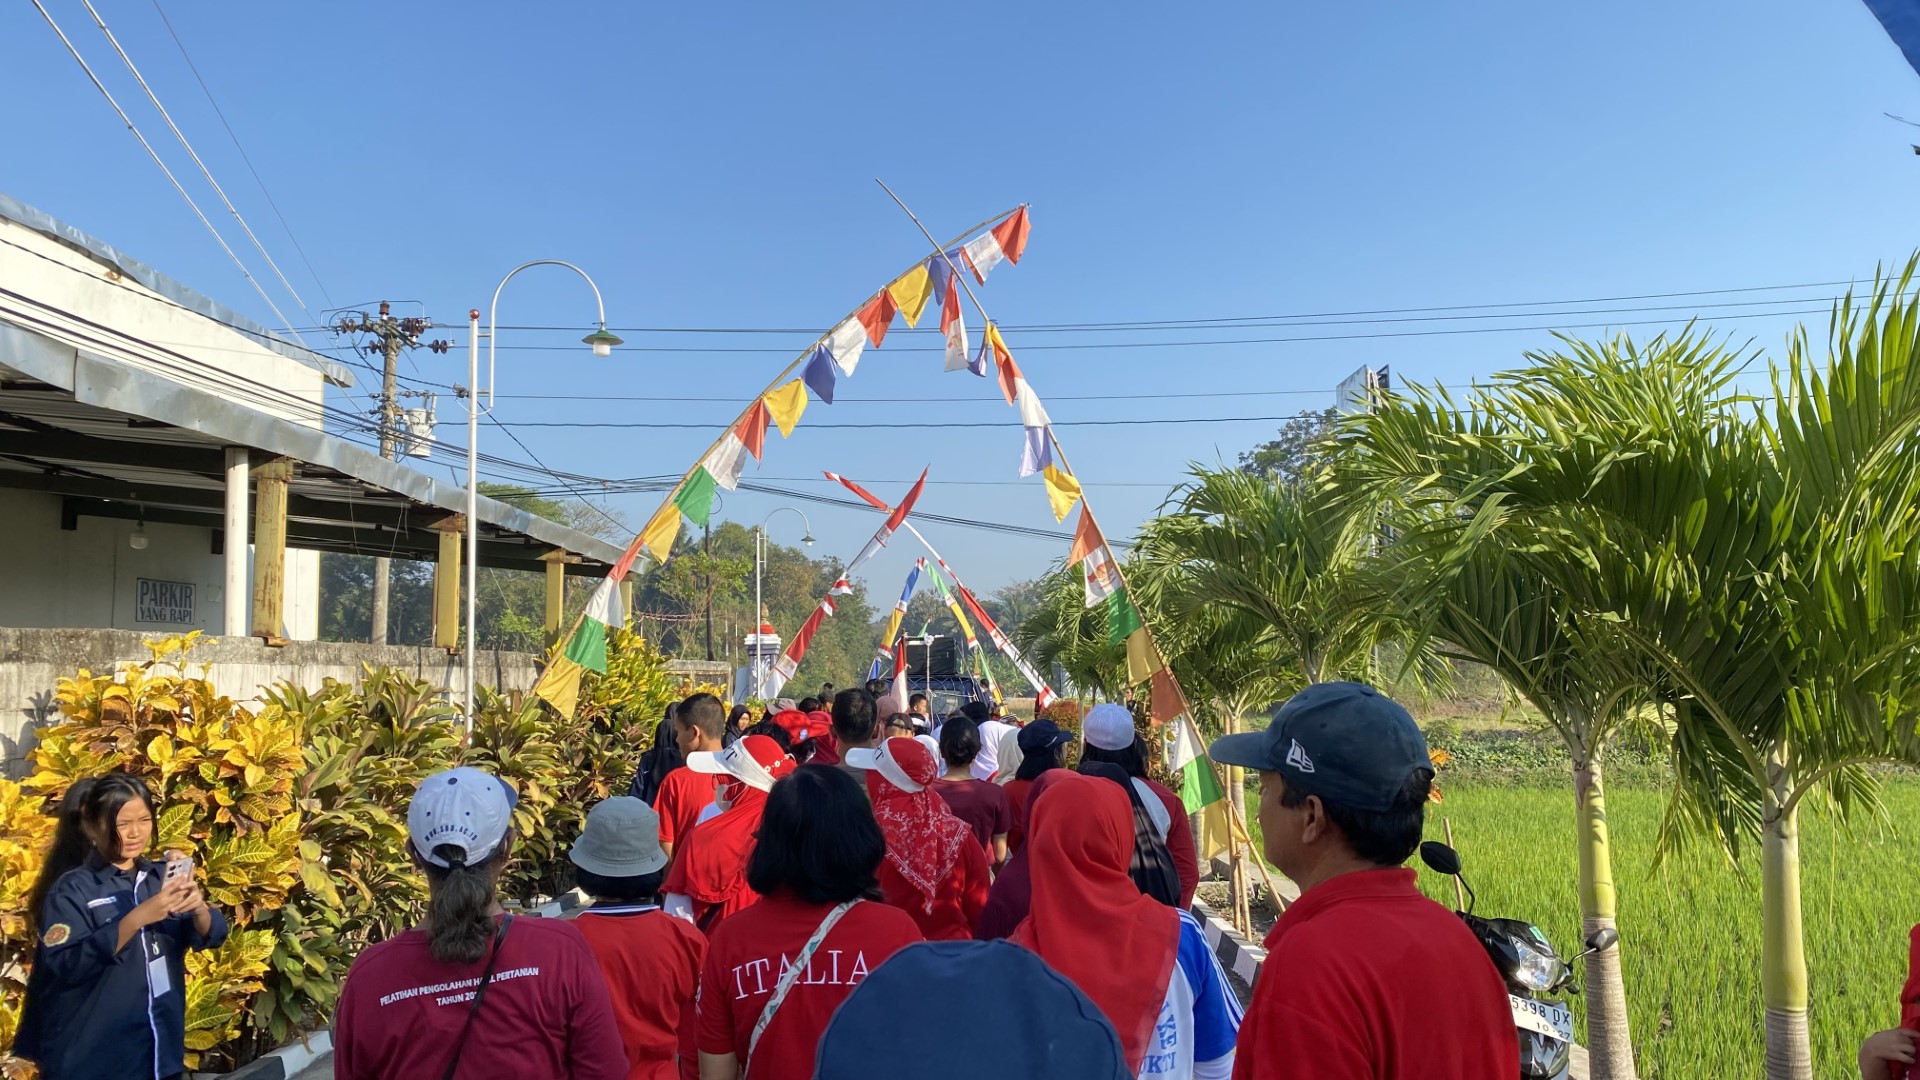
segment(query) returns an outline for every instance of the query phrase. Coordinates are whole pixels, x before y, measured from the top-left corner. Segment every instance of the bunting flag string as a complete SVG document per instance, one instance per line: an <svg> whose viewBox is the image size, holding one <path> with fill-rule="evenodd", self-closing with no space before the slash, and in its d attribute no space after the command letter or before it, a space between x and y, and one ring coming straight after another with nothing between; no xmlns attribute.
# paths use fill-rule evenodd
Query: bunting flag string
<svg viewBox="0 0 1920 1080"><path fill-rule="evenodd" d="M682 517L698 525L708 525L720 490L736 490L748 456L762 462L768 425L778 426L783 439L792 437L809 403L809 390L825 404L833 404L838 378L853 376L866 349L880 347L896 314L914 327L937 290L942 302L942 328L957 340L965 367L965 332L956 295L949 306L946 295L956 283L947 259L964 260L979 278L997 263L982 238L989 236L1008 262L1017 263L1031 228L1025 206L983 221L929 258L922 259L867 298L789 363L722 433L676 483L595 592L593 601L563 637L563 643L534 687L534 692L570 718L577 704L581 679L586 671L605 672L604 645L607 630L625 625L617 588L628 575L671 557Z"/></svg>
<svg viewBox="0 0 1920 1080"><path fill-rule="evenodd" d="M835 597L852 593L851 578L857 569L887 545L895 531L902 525L926 487L927 469L923 473L905 497L892 509L883 523L866 545L844 568L839 578L763 677L754 695L765 700L777 697L784 685L794 675L821 623L835 613Z"/></svg>
<svg viewBox="0 0 1920 1080"><path fill-rule="evenodd" d="M936 549L910 521L903 525L926 549L939 568L953 584L962 601L986 630L995 647L1010 659L1035 692L1036 708L1042 710L1048 707L1058 696L1014 644L987 615L985 610ZM857 483L839 474L828 471L824 473L827 478L839 483L877 509L886 510L888 505ZM907 593L903 593L898 610L900 616L904 616L908 595L921 567L916 565ZM967 631L970 644L978 644L969 627ZM962 626L967 627L967 619L959 617ZM935 581L939 580L938 574L929 569ZM897 623L897 618L890 626L890 631ZM919 565L926 566L924 558Z"/></svg>

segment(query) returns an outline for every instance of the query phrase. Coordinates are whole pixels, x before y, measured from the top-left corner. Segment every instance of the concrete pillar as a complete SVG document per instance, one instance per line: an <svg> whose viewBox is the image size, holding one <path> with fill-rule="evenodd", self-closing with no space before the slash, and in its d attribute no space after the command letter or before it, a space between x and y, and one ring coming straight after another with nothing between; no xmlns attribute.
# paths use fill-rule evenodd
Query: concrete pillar
<svg viewBox="0 0 1920 1080"><path fill-rule="evenodd" d="M563 629L562 622L564 614L566 552L556 549L541 557L545 565L545 608L544 619L545 643L550 648L557 640Z"/></svg>
<svg viewBox="0 0 1920 1080"><path fill-rule="evenodd" d="M224 578L224 634L228 636L246 636L248 630L249 588L248 560L249 544L248 508L249 502L249 450L245 447L226 447L225 452Z"/></svg>
<svg viewBox="0 0 1920 1080"><path fill-rule="evenodd" d="M284 637L285 565L289 485L294 473L294 461L284 458L277 458L253 468L256 499L254 537L255 550L253 574L252 623L254 631L273 637Z"/></svg>
<svg viewBox="0 0 1920 1080"><path fill-rule="evenodd" d="M460 643L460 615L462 592L462 538L465 516L454 515L433 526L440 534L438 554L434 579L434 645L450 652L458 651Z"/></svg>

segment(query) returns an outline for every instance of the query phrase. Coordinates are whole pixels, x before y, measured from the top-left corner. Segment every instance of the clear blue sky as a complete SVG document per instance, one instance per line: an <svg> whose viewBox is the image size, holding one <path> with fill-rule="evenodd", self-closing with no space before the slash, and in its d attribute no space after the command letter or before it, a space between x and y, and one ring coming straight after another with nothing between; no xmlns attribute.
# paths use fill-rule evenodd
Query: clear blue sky
<svg viewBox="0 0 1920 1080"><path fill-rule="evenodd" d="M699 422L700 429L518 429L531 450L555 469L608 478L677 474L810 338L926 252L923 240L871 181L888 179L943 239L997 211L1030 201L1034 231L1027 259L994 275L981 297L1003 325L1192 319L1582 299L1849 279L1913 251L1920 134L1881 115L1920 116L1920 83L1859 0L1583 4L862 4L278 4L160 0L317 272L317 285L227 137L150 2L95 2L317 316L332 305L418 298L462 348L402 364L402 375L463 382L465 315L519 261L574 260L597 278L615 327L796 327L806 334L625 334L634 350L600 362L570 344L591 324L591 296L563 271L523 274L502 298L502 324L578 327L562 333L502 331L501 394L595 394L597 401L500 400L501 421ZM1332 385L1360 364L1390 364L1397 378L1456 383L1514 364L1545 332L1428 334L1497 325L1684 319L1678 311L1438 322L1349 321L1327 327L1008 335L1113 535L1150 515L1189 461L1231 460L1278 425L1265 422L1074 428L1072 420L1278 416L1330 403ZM93 89L31 4L0 7L0 187L264 322L273 317ZM814 404L792 441L771 437L763 477L826 494L819 469L848 473L893 499L930 463L929 511L1054 528L1038 478L1016 481L1020 429L988 381L941 372L937 340L898 328L840 393L908 401ZM271 280L75 0L43 1L263 280ZM1067 544L931 524L926 532L977 590L1042 573ZM851 511L805 505L824 553L851 556L878 521ZM1036 349L1049 344L1332 336L1344 339L1164 348ZM871 567L875 604L892 597L915 550L902 540ZM1779 356L1791 316L1715 320ZM722 515L756 522L782 499L729 494ZM1709 301L1808 300L1830 289L1708 297ZM609 501L638 523L660 497L630 494ZM482 428L484 450L525 460L500 431ZM1069 401L1075 394L1236 396ZM904 424L892 429L825 430L827 422ZM1824 308L1815 300L1717 314ZM992 421L991 429L922 427L943 421ZM784 514L774 537L794 542L798 526Z"/></svg>

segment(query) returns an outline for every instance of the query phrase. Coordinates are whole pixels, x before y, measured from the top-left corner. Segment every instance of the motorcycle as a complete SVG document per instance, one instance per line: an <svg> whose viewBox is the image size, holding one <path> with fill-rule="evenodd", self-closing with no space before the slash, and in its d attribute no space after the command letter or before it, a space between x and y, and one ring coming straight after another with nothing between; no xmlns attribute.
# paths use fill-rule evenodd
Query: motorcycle
<svg viewBox="0 0 1920 1080"><path fill-rule="evenodd" d="M1520 1076L1525 1080L1564 1080L1568 1076L1573 1036L1573 1017L1567 1006L1552 997L1579 992L1571 964L1559 957L1545 935L1536 927L1520 920L1482 917L1472 914L1476 899L1463 874L1459 854L1443 843L1428 840L1420 845L1421 860L1433 871L1456 878L1468 897L1467 911L1457 913L1481 943L1505 981L1520 1048ZM1589 935L1583 952L1572 958L1578 962L1617 945L1619 933L1608 927Z"/></svg>

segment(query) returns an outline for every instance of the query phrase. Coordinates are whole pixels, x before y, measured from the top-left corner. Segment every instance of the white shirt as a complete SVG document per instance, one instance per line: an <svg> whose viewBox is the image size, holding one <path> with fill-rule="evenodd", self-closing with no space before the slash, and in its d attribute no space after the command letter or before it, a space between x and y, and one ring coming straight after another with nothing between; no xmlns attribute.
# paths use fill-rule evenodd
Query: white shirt
<svg viewBox="0 0 1920 1080"><path fill-rule="evenodd" d="M998 769L998 750L1005 733L1014 729L1013 725L991 719L979 725L981 748L971 767L971 773L976 779L992 781Z"/></svg>

